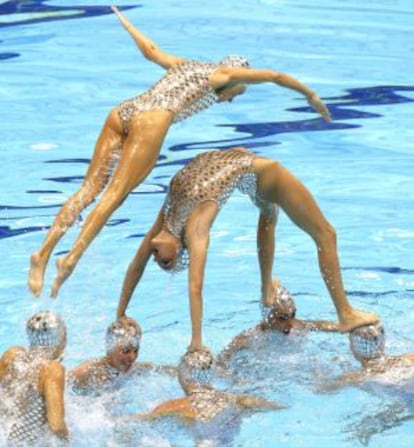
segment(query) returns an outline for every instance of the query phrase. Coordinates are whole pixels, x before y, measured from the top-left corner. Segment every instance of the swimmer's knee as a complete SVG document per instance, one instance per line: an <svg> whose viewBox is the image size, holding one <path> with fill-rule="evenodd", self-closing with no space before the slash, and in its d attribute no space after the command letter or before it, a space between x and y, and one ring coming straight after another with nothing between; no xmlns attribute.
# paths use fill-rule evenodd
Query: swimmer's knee
<svg viewBox="0 0 414 447"><path fill-rule="evenodd" d="M332 246L332 245L336 246L337 234L335 229L329 222L325 221L322 225L319 226L315 234L314 238L318 246Z"/></svg>

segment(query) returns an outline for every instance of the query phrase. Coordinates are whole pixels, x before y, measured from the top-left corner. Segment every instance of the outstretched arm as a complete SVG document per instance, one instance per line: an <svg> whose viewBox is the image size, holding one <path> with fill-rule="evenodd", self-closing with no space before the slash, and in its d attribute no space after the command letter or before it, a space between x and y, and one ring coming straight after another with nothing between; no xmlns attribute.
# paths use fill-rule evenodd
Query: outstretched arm
<svg viewBox="0 0 414 447"><path fill-rule="evenodd" d="M294 319L293 322L293 326L298 326L303 329L313 331L336 332L340 332L339 325L337 322L321 320L306 320Z"/></svg>
<svg viewBox="0 0 414 447"><path fill-rule="evenodd" d="M173 66L181 63L186 59L171 55L161 50L151 39L146 36L135 27L129 21L115 6L111 6L112 11L116 14L122 25L134 40L137 46L144 56L145 57L161 66L167 70Z"/></svg>
<svg viewBox="0 0 414 447"><path fill-rule="evenodd" d="M237 352L246 348L250 346L252 336L250 334L250 330L245 330L232 339L232 341L219 353L217 357L216 362L219 367L225 368L232 357Z"/></svg>
<svg viewBox="0 0 414 447"><path fill-rule="evenodd" d="M248 408L253 408L257 410L285 409L286 407L276 402L271 401L252 395L243 394L237 396L237 402L241 407Z"/></svg>
<svg viewBox="0 0 414 447"><path fill-rule="evenodd" d="M330 121L331 119L330 113L317 94L311 89L293 77L287 74L265 69L236 68L230 67L223 67L215 71L210 80L211 85L216 91L225 86L240 84L252 84L270 82L295 91L305 96L310 106L314 108L317 112L321 114L325 120Z"/></svg>
<svg viewBox="0 0 414 447"><path fill-rule="evenodd" d="M189 251L190 258L189 271L189 286L190 310L192 329L191 343L188 350L193 351L202 349L202 315L203 311L202 292L205 267L209 242L210 229L218 212L218 207L216 203L211 201L207 201L196 207L189 216L185 230L187 246Z"/></svg>
<svg viewBox="0 0 414 447"><path fill-rule="evenodd" d="M163 212L161 209L154 224L143 239L139 248L134 258L130 264L123 282L122 291L117 310L117 318L124 316L133 292L143 273L151 255L151 240L161 231L163 223Z"/></svg>
<svg viewBox="0 0 414 447"><path fill-rule="evenodd" d="M143 420L152 420L164 417L172 416L191 420L195 418L195 414L188 397L171 400L163 403L159 405L151 411L147 413L141 413L125 416L118 419L118 422L138 421Z"/></svg>

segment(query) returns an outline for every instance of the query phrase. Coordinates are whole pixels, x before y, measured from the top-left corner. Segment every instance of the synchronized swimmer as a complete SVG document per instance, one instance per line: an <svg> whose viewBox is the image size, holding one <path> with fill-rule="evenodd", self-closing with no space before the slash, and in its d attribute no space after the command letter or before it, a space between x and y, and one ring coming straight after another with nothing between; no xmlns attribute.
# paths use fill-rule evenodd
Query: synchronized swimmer
<svg viewBox="0 0 414 447"><path fill-rule="evenodd" d="M101 198L84 222L80 234L67 255L57 260L57 275L52 285L51 296L56 297L61 286L73 271L81 256L112 214L123 202L132 190L146 178L156 163L165 137L172 124L189 117L217 102L229 101L245 91L245 85L270 82L294 90L305 96L309 104L326 119L330 120L330 113L315 92L291 76L271 70L250 68L246 59L236 56L225 57L218 63L192 61L166 53L128 21L116 8L112 7L122 25L131 36L144 57L166 69L166 75L146 92L122 103L111 110L97 141L91 161L80 189L64 204L52 224L40 249L31 255L28 287L35 296L41 295L45 270L52 251L60 239L73 224L79 214L103 192ZM111 169L116 164L111 177Z"/></svg>
<svg viewBox="0 0 414 447"><path fill-rule="evenodd" d="M216 150L202 153L192 160L173 177L166 199L153 225L143 239L137 252L126 273L117 312L118 317L124 316L135 288L141 278L149 259L153 256L162 269L172 271L189 267L189 295L192 328L190 350L202 349L202 317L203 305L202 290L211 228L219 211L236 188L247 194L259 210L257 242L261 280L261 300L264 311L270 312L276 299L275 286L272 276L275 245L275 230L279 206L296 225L310 235L316 245L320 270L337 312L339 321L338 330L347 332L357 327L377 322L379 318L374 314L354 309L349 302L344 290L337 251L335 230L325 218L311 194L299 180L278 162L256 155L243 148L235 148L223 151Z"/></svg>
<svg viewBox="0 0 414 447"><path fill-rule="evenodd" d="M241 146L225 150L211 150L198 155L174 175L170 183L168 193L155 221L143 239L125 275L115 321L106 329L106 355L95 360L88 360L69 371L69 385L80 394L108 392L124 383L120 380L135 372L140 374L152 370L176 376L186 396L162 403L149 412L122 417L115 421L149 420L170 416L214 428L219 417L240 415L246 410L260 411L282 409L282 405L254 395L233 393L216 389L212 384L213 364L217 361L209 350L203 347L203 282L212 225L221 209L236 189L247 195L259 211L257 231L258 262L260 267L262 320L255 326L237 335L218 357L223 367L235 352L249 347L257 336L278 331L288 335L291 330L310 331L349 332L351 351L362 366L362 370L342 375L331 387L362 383L367 377L383 373L388 369L414 365L414 355L386 356L384 350L384 331L376 314L354 309L346 296L342 280L335 230L325 217L312 195L299 179L278 162L254 154ZM81 187L61 208L38 251L31 255L28 287L35 296L40 296L49 259L54 248L82 211L102 193L100 199L87 218L78 237L67 255L57 260L57 275L52 285L51 296L56 298L62 285L74 270L81 256L112 214L153 169L170 126L174 123L192 116L215 103L231 100L244 93L248 84L271 83L299 92L324 119L330 121L329 111L315 92L291 76L271 70L251 68L247 60L238 56L228 56L217 63L193 61L166 53L127 20L116 7L110 7L143 55L166 70L165 75L146 92L123 102L111 110L98 138L92 158ZM66 344L66 327L60 316L46 310L31 316L26 325L30 348L12 347L0 357L0 416L10 420L5 430L9 444L36 442L46 426L58 438L69 440L69 433L65 419L65 369L60 363ZM188 267L191 332L190 344L177 367L137 361L142 335L141 326L125 313L151 255L165 271L178 271ZM320 272L336 310L338 322L296 319L296 306L292 296L272 275L275 250L275 232L279 208L315 242Z"/></svg>

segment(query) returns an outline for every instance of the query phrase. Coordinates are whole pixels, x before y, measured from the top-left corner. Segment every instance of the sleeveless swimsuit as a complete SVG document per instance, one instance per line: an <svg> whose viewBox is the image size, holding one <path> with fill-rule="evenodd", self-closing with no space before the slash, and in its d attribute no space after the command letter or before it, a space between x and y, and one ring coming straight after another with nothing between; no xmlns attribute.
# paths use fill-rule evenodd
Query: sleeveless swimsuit
<svg viewBox="0 0 414 447"><path fill-rule="evenodd" d="M260 197L257 192L257 179L253 169L252 162L255 157L252 153L238 149L209 151L198 155L183 168L175 174L170 184L169 190L163 207L164 219L164 225L174 236L183 241L184 228L190 212L197 206L206 201L212 201L218 204L219 209L224 205L235 189L249 196L254 204L264 212L268 212L274 205Z"/></svg>
<svg viewBox="0 0 414 447"><path fill-rule="evenodd" d="M200 111L207 108L217 101L217 95L214 90L207 84L211 75L219 66L219 64L211 63L205 63L193 61L186 61L169 69L165 75L151 88L144 93L126 101L122 102L119 106L119 115L123 124L125 133L127 134L130 120L137 113L152 110L164 110L173 112L175 114L173 122L177 122L194 115Z"/></svg>
<svg viewBox="0 0 414 447"><path fill-rule="evenodd" d="M5 416L7 421L10 421L7 427L7 435L10 445L22 443L33 443L38 437L42 428L47 422L45 401L38 391L38 384L40 369L47 361L46 357L41 357L38 352L32 351L25 351L17 354L12 364L8 369L5 375L0 388L0 414Z"/></svg>

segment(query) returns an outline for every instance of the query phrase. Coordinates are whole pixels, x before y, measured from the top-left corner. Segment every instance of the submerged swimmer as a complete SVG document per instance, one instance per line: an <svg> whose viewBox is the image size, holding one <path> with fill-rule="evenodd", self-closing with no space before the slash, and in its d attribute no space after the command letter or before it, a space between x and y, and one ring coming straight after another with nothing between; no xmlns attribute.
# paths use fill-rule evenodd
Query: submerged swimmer
<svg viewBox="0 0 414 447"><path fill-rule="evenodd" d="M385 352L385 334L383 326L380 324L362 326L354 330L349 334L350 348L353 355L361 364L362 368L358 371L349 372L339 377L332 383L324 386L322 390L331 391L349 385L356 385L361 384L370 379L374 378L391 371L402 371L407 367L411 376L414 376L414 353L408 353L395 356L388 356ZM406 377L401 376L402 379Z"/></svg>
<svg viewBox="0 0 414 447"><path fill-rule="evenodd" d="M208 350L204 349L197 352L187 352L181 359L178 369L179 382L186 396L182 398L171 400L159 405L155 409L148 413L129 416L121 420L132 420L153 419L171 416L183 419L190 422L209 422L214 420L219 416L228 411L233 414L242 412L249 409L257 411L263 410L282 409L281 405L256 396L244 394L235 394L218 390L211 386L212 372L214 361L212 354Z"/></svg>
<svg viewBox="0 0 414 447"><path fill-rule="evenodd" d="M36 297L41 294L45 270L52 251L60 239L73 224L79 214L103 192L100 200L83 223L79 236L66 256L57 260L57 275L52 285L51 296L56 297L62 284L70 276L82 255L113 213L123 202L132 190L138 186L149 174L157 161L164 139L171 125L195 114L216 102L229 101L246 90L244 85L269 82L295 91L305 96L309 104L326 119L330 120L329 112L316 93L289 75L266 69L252 69L244 58L233 56L226 57L218 63L192 61L166 53L130 23L116 8L111 8L145 57L165 69L167 73L156 84L144 93L117 106L110 112L95 146L95 150L81 187L63 206L52 224L40 249L32 254L28 282L29 289ZM118 160L112 175L111 170L114 164Z"/></svg>
<svg viewBox="0 0 414 447"><path fill-rule="evenodd" d="M278 162L256 155L243 148L234 148L223 151L212 151L201 154L191 161L172 178L168 194L155 222L144 238L126 273L117 312L118 317L124 315L134 290L142 275L151 255L164 270L171 271L182 269L189 263L189 291L192 331L190 351L202 348L202 289L211 227L219 211L236 188L248 195L260 211L257 234L257 242L261 279L262 305L266 308L271 308L276 297L272 274L275 244L275 230L279 205L295 224L311 236L316 244L320 270L338 314L340 331L349 331L356 327L378 321L376 314L359 311L351 306L344 291L337 252L335 231L323 215L311 194L299 180Z"/></svg>
<svg viewBox="0 0 414 447"><path fill-rule="evenodd" d="M289 291L276 280L274 282L275 292L274 303L270 306L265 306L261 305L262 315L262 321L255 326L242 332L233 339L226 348L224 348L218 356L217 361L220 366L225 366L234 354L239 351L244 349L248 349L258 340L264 335L270 332L280 332L287 335L292 331L314 331L339 332L339 325L335 322L320 320L303 320L296 318L296 306L293 298Z"/></svg>
<svg viewBox="0 0 414 447"><path fill-rule="evenodd" d="M6 426L1 428L6 434L9 445L33 443L40 437L43 427L47 426L59 438L68 439L68 432L64 415L64 400L65 370L59 361L66 344L66 328L62 319L52 312L42 311L34 315L27 321L26 330L29 341L29 349L17 346L6 351L0 359L0 415L5 417Z"/></svg>
<svg viewBox="0 0 414 447"><path fill-rule="evenodd" d="M125 379L133 374L139 374L151 371L165 372L171 374L175 374L175 368L167 366L159 366L149 362L136 362L138 356L142 333L141 328L137 322L133 319L128 317L123 317L109 326L106 333L106 355L100 359L87 361L71 370L69 374L70 381L73 388L76 392L85 393L97 393L108 390L116 384L119 385Z"/></svg>

